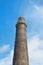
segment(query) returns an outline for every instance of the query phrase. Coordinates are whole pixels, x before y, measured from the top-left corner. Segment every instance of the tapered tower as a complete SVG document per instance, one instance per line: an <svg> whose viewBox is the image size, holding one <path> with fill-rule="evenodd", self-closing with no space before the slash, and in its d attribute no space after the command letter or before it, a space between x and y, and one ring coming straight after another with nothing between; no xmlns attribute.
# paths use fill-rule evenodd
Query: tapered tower
<svg viewBox="0 0 43 65"><path fill-rule="evenodd" d="M17 22L16 25L16 34L15 43L14 54L13 61L13 65L29 65L28 62L28 56L27 43L26 30L27 24L26 26L25 19L23 17L19 17Z"/></svg>

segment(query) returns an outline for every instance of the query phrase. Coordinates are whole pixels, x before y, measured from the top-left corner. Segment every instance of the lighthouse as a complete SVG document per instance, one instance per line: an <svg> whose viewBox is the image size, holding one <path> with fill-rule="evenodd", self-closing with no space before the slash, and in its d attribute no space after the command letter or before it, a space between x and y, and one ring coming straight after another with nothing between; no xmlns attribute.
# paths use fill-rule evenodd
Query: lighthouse
<svg viewBox="0 0 43 65"><path fill-rule="evenodd" d="M16 24L16 29L15 42L14 54L13 59L13 65L29 65L28 58L28 54L27 41L26 30L26 26L27 28L26 22L24 18L25 17L19 17Z"/></svg>

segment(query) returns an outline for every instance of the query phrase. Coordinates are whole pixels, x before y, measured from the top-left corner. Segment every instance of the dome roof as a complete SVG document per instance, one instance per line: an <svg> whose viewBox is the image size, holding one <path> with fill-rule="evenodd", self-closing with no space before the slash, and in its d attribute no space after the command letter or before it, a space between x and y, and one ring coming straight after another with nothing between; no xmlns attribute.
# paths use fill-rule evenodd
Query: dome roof
<svg viewBox="0 0 43 65"><path fill-rule="evenodd" d="M24 20L25 21L24 17L19 17L18 20Z"/></svg>
<svg viewBox="0 0 43 65"><path fill-rule="evenodd" d="M19 17L17 23L25 23L25 21L24 17Z"/></svg>

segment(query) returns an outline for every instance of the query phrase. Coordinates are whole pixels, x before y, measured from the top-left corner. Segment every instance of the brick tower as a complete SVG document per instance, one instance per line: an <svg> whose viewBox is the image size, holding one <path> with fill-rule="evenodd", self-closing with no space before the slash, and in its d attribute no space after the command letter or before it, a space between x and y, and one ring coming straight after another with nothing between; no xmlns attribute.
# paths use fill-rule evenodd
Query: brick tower
<svg viewBox="0 0 43 65"><path fill-rule="evenodd" d="M13 61L13 65L29 65L28 62L28 56L27 43L26 30L27 24L26 26L25 19L23 17L19 17L16 25L16 32L15 45L14 54Z"/></svg>

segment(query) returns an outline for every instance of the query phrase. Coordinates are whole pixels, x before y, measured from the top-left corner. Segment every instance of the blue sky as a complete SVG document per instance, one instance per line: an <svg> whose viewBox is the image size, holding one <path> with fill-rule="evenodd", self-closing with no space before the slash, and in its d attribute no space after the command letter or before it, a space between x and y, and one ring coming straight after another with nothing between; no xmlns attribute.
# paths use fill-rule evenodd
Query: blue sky
<svg viewBox="0 0 43 65"><path fill-rule="evenodd" d="M12 65L13 52L15 37L15 33L16 29L15 26L19 16L23 16L25 18L27 25L27 33L26 31L27 35L27 42L28 40L27 44L28 44L29 58L30 65L37 65L35 64L39 65L43 65L43 0L0 0L0 65L6 65L4 64L11 65Z"/></svg>

